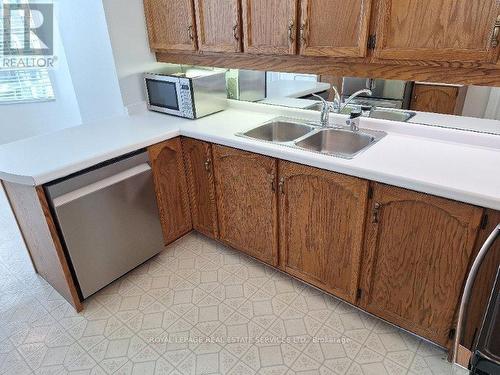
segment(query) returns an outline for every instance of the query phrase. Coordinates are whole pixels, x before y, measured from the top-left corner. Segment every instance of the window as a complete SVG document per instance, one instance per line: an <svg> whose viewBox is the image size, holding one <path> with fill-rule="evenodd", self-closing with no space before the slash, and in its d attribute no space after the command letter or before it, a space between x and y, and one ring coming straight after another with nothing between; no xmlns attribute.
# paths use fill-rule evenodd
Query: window
<svg viewBox="0 0 500 375"><path fill-rule="evenodd" d="M54 100L54 93L48 70L43 68L19 69L0 69L0 104ZM10 20L11 24L11 36L12 42L20 46L22 45L24 38L24 19L20 13L12 12ZM0 56L3 56L4 45L3 36L3 32L5 25L3 14L3 3L26 3L26 1L8 1L2 0L1 4L0 31ZM31 24L38 20L31 19Z"/></svg>
<svg viewBox="0 0 500 375"><path fill-rule="evenodd" d="M26 102L52 100L54 99L54 94L48 71L45 69L24 69L20 70L0 70L0 103L5 103Z"/></svg>

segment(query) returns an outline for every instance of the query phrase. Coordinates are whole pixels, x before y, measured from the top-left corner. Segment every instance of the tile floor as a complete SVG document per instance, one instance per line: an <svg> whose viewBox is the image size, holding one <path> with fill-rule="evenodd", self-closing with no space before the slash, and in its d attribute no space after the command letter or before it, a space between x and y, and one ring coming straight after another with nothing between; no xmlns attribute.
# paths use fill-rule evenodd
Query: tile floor
<svg viewBox="0 0 500 375"><path fill-rule="evenodd" d="M271 269L249 258L196 234L190 234L169 247L161 254L90 298L85 304L85 311L79 315L56 292L34 273L4 198L0 190L0 374L213 374L351 374L395 375L400 374L451 374L452 370L442 350Z"/></svg>

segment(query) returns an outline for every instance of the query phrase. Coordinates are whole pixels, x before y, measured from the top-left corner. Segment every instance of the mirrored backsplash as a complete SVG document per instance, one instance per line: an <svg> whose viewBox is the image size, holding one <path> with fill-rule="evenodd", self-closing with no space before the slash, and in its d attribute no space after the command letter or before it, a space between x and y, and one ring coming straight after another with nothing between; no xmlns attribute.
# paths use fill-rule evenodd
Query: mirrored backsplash
<svg viewBox="0 0 500 375"><path fill-rule="evenodd" d="M228 98L238 100L317 111L321 111L327 104L331 111L348 115L352 112L360 112L362 116L410 123L444 127L496 134L500 135L500 87L469 86L430 82L388 80L362 77L339 77L310 74L228 69L226 75Z"/></svg>

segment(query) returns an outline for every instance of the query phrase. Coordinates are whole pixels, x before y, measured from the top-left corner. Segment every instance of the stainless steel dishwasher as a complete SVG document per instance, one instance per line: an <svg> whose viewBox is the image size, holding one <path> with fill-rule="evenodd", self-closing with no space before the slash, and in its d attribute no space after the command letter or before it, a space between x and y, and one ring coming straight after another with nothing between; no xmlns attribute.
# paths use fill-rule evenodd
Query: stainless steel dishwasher
<svg viewBox="0 0 500 375"><path fill-rule="evenodd" d="M90 170L50 184L45 187L51 202L60 232L83 298L86 298L158 253L163 250L164 246L151 169L147 153L143 152Z"/></svg>

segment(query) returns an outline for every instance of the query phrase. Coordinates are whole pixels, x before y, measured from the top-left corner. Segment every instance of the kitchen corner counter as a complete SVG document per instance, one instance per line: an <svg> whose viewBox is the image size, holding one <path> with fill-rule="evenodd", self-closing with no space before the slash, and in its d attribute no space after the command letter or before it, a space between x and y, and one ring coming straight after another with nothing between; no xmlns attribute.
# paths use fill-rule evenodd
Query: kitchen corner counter
<svg viewBox="0 0 500 375"><path fill-rule="evenodd" d="M167 116L163 116L150 112L144 112L139 115L115 117L46 134L6 144L0 146L0 178L15 183L38 186L111 159L179 135L179 123L188 120Z"/></svg>
<svg viewBox="0 0 500 375"><path fill-rule="evenodd" d="M317 114L310 111L296 110L249 103L231 102L230 107L226 111L194 121L156 113L148 112L128 117L118 117L72 128L0 146L0 179L20 184L39 185L58 179L105 161L180 135L237 148L332 171L351 175L493 209L500 210L500 136L482 134L371 119L363 119L361 127L387 131L387 136L352 160L348 160L239 137L235 133L258 125L275 117L285 115L307 119L316 119ZM345 120L344 116L332 115L332 121L341 123Z"/></svg>

